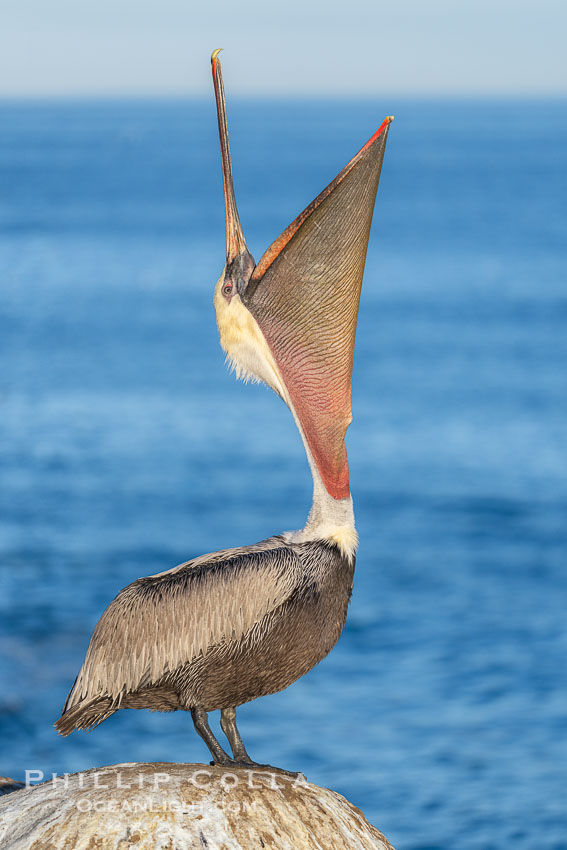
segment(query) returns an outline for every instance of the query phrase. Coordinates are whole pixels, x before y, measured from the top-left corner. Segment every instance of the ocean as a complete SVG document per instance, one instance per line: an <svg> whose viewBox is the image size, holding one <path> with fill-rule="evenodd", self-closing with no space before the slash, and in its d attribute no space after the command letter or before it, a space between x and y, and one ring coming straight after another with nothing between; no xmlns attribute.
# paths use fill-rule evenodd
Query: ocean
<svg viewBox="0 0 567 850"><path fill-rule="evenodd" d="M351 799L399 850L567 849L567 104L563 101L400 101L396 98L350 102L228 102L235 184L244 231L255 259L351 158L387 114L395 113L381 178L361 298L348 446L359 541L353 598L344 635L326 660L285 691L241 707L240 728L253 759L304 772L308 778ZM91 633L102 611L124 585L208 551L252 542L303 524L310 505L311 477L293 420L280 401L264 387L238 384L223 363L212 305L213 288L224 264L224 213L213 96L208 102L4 102L0 115L0 773L22 779L26 769L62 773L124 761L209 761L188 714L123 710L92 732L60 739L52 728L84 656Z"/></svg>

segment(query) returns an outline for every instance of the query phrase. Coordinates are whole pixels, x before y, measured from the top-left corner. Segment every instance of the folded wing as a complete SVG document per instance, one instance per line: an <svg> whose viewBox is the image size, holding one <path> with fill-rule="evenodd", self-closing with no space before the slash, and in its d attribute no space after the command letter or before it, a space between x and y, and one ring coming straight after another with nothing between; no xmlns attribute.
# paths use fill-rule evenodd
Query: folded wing
<svg viewBox="0 0 567 850"><path fill-rule="evenodd" d="M127 693L156 682L165 674L206 653L211 647L240 638L289 597L297 581L296 556L277 537L245 550L230 550L202 557L162 574L140 579L122 590L105 611L95 628L84 663L65 706L64 712L85 700L105 695L116 701Z"/></svg>

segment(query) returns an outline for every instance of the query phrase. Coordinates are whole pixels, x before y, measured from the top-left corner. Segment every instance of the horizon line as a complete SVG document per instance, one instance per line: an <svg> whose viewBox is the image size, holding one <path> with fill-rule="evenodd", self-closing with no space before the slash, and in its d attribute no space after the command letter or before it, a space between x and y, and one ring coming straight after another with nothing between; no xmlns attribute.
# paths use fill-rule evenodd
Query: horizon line
<svg viewBox="0 0 567 850"><path fill-rule="evenodd" d="M567 90L520 91L454 90L408 91L333 93L328 91L320 92L261 93L263 92L232 93L231 98L232 102L269 101L280 103L290 102L333 101L366 101L370 99L390 99L394 98L410 101L430 100L449 101L462 100L469 101L482 100L493 101L512 100L516 101L553 100L567 100ZM0 103L27 102L90 102L103 101L186 101L207 103L212 100L208 94L174 89L159 91L121 90L49 91L0 92Z"/></svg>

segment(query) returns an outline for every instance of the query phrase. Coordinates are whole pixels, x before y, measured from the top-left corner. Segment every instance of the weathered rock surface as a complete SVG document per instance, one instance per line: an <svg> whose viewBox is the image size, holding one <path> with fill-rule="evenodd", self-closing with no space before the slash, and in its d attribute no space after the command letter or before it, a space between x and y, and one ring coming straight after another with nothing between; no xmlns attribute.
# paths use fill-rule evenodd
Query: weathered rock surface
<svg viewBox="0 0 567 850"><path fill-rule="evenodd" d="M393 850L381 833L368 823L360 811L336 793L275 771L232 769L196 764L142 763L111 766L63 777L7 795L0 800L0 850L194 850L320 850Z"/></svg>
<svg viewBox="0 0 567 850"><path fill-rule="evenodd" d="M22 789L24 787L24 783L18 781L8 777L0 777L0 796L11 793L14 791Z"/></svg>

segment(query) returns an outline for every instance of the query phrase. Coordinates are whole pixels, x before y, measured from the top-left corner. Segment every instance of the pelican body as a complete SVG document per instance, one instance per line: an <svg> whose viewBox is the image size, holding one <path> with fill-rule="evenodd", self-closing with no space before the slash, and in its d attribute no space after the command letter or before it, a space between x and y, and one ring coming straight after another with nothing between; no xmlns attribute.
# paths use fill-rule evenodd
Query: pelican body
<svg viewBox="0 0 567 850"><path fill-rule="evenodd" d="M211 58L218 116L226 217L226 265L215 288L214 303L221 344L238 377L261 381L271 387L290 409L301 436L313 476L313 503L304 529L279 534L253 545L206 554L160 574L141 578L122 590L106 609L94 630L83 664L55 727L62 735L97 725L121 708L143 708L160 711L188 710L215 763L253 765L236 727L236 708L243 703L284 689L315 666L335 646L344 626L352 588L357 542L344 436L351 419L350 390L358 305L372 215L391 117L386 119L364 147L268 249L257 265L246 245L235 202L221 67L216 50ZM233 755L229 756L209 728L207 712L221 709L221 724Z"/></svg>

